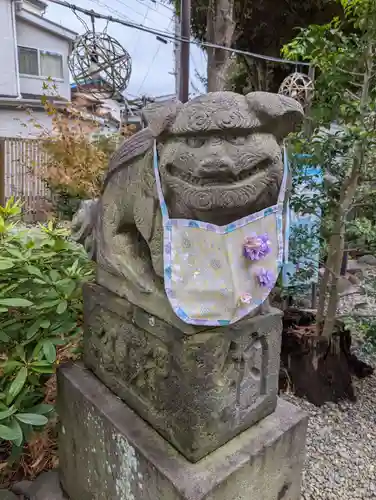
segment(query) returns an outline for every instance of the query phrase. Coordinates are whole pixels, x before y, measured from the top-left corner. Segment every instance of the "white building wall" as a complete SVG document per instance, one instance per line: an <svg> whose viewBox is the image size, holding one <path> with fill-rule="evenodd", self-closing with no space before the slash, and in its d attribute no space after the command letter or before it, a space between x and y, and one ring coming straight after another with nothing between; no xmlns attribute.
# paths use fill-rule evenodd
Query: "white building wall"
<svg viewBox="0 0 376 500"><path fill-rule="evenodd" d="M44 30L39 27L29 24L23 20L17 19L17 43L21 46L54 52L62 55L63 59L63 67L64 81L55 80L58 95L68 100L70 99L70 89L68 64L69 46L69 41ZM20 75L20 83L21 93L34 94L42 94L47 92L43 88L43 84L46 80L46 77L32 76L24 76ZM0 3L5 0L0 0Z"/></svg>
<svg viewBox="0 0 376 500"><path fill-rule="evenodd" d="M37 6L33 3L26 0L24 0L23 3L22 8L27 11L37 15L43 15L43 13L47 7L47 4L44 5L44 7L39 7Z"/></svg>
<svg viewBox="0 0 376 500"><path fill-rule="evenodd" d="M44 129L52 130L52 118L44 111L32 111L31 114L26 111L15 108L9 109L0 108L0 137L14 137L35 138L41 135Z"/></svg>
<svg viewBox="0 0 376 500"><path fill-rule="evenodd" d="M19 93L18 88L18 74L16 50L15 44L14 21L14 14L11 0L0 0L0 35L1 39L0 50L0 66L1 70L0 83L0 96L5 96L18 97Z"/></svg>

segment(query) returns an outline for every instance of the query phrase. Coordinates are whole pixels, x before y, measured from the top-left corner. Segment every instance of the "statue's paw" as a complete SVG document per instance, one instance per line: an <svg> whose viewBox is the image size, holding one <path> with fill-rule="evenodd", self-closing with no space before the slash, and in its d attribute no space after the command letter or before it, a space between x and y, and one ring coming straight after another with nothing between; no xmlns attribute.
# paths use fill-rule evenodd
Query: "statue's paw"
<svg viewBox="0 0 376 500"><path fill-rule="evenodd" d="M147 279L135 274L132 270L128 270L128 272L123 272L121 273L124 277L138 292L145 293L150 293L153 291L152 288L152 283Z"/></svg>
<svg viewBox="0 0 376 500"><path fill-rule="evenodd" d="M90 259L95 261L96 257L96 243L93 234L91 234L85 238L84 245L85 250L87 254Z"/></svg>
<svg viewBox="0 0 376 500"><path fill-rule="evenodd" d="M91 234L95 220L95 211L98 204L97 200L85 200L81 202L81 203L77 212L74 214L71 225L71 233L72 239L78 242L83 244L86 238Z"/></svg>
<svg viewBox="0 0 376 500"><path fill-rule="evenodd" d="M137 269L133 269L132 267L126 266L118 266L119 274L122 276L134 286L137 290L142 293L152 293L153 289L153 285L151 276L150 278L142 276L141 271L137 272Z"/></svg>

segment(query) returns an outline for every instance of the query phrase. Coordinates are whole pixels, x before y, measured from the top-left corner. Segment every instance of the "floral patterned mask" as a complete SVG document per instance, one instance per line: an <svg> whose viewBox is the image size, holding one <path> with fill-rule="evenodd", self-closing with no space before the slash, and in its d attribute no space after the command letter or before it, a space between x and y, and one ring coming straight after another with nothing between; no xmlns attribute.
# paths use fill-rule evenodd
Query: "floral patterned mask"
<svg viewBox="0 0 376 500"><path fill-rule="evenodd" d="M183 219L170 219L164 198L159 175L157 150L154 144L154 169L158 194L162 213L164 237L164 277L166 294L175 313L182 321L195 325L221 326L234 323L250 313L264 302L275 285L282 264L284 247L282 217L288 170L285 151L284 174L277 204L254 214L249 215L226 226L218 226L200 221Z"/></svg>

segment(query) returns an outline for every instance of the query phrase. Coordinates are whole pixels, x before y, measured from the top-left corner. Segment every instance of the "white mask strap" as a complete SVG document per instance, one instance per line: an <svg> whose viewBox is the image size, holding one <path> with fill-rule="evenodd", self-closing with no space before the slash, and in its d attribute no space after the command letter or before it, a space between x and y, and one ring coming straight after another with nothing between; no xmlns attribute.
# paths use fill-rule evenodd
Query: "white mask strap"
<svg viewBox="0 0 376 500"><path fill-rule="evenodd" d="M154 141L153 150L153 165L156 183L157 192L160 204L162 215L163 222L167 222L169 220L169 216L167 207L163 193L160 176L158 165L158 161L157 146L156 141Z"/></svg>
<svg viewBox="0 0 376 500"><path fill-rule="evenodd" d="M284 202L285 195L288 176L289 169L288 166L288 158L286 145L284 145L283 148L283 157L284 165L283 176L279 194L277 204L280 204Z"/></svg>

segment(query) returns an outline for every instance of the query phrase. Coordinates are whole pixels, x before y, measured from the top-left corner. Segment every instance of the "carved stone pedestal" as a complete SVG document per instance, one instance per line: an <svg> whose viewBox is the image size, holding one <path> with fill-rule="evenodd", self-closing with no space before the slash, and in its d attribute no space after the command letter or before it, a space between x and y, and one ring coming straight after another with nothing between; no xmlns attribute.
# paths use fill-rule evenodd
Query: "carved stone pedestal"
<svg viewBox="0 0 376 500"><path fill-rule="evenodd" d="M190 335L148 313L98 285L87 285L84 290L85 312L84 362L103 383L123 400L188 459L194 463L274 411L277 403L277 392L282 324L280 311L272 308L269 313L252 318L247 318L229 327L196 330Z"/></svg>
<svg viewBox="0 0 376 500"><path fill-rule="evenodd" d="M60 369L58 377L59 413L61 422L60 443L60 461L62 486L71 500L300 500L300 478L303 459L307 418L300 410L285 402L279 400L276 411L197 463L190 463L149 425L113 394L88 370L79 365L73 365Z"/></svg>
<svg viewBox="0 0 376 500"><path fill-rule="evenodd" d="M62 484L72 500L298 500L306 424L306 416L277 398L282 326L281 312L256 301L261 287L273 285L282 251L281 201L285 193L281 142L303 120L303 109L295 99L257 91L244 96L229 91L202 95L183 104L175 100L159 103L142 111L148 127L126 140L111 158L100 198L82 208L72 225L75 239L85 245L97 263L96 284L84 286L84 368L77 365L59 371L59 413L62 423L60 458ZM197 290L196 300L212 294L205 273L204 257L218 273L214 287L234 289L228 302L253 301L246 310L253 314L232 325L215 328L193 326L182 322L174 312L165 293L164 275L169 272L167 251L181 252L172 239L164 241L163 216L167 210L171 218L207 222L208 241L185 238L183 261L191 266L194 278L198 264L202 281L189 290ZM218 267L217 259L210 258L215 226L228 226L227 231L240 230L235 221L245 221L250 214L249 240L240 240L222 254L225 264ZM190 281L178 262L172 265L185 286ZM157 159L164 200L159 196L154 168ZM225 265L233 269L233 278L221 273ZM243 261L244 244L249 258L257 262ZM238 272L247 282L239 285Z"/></svg>

